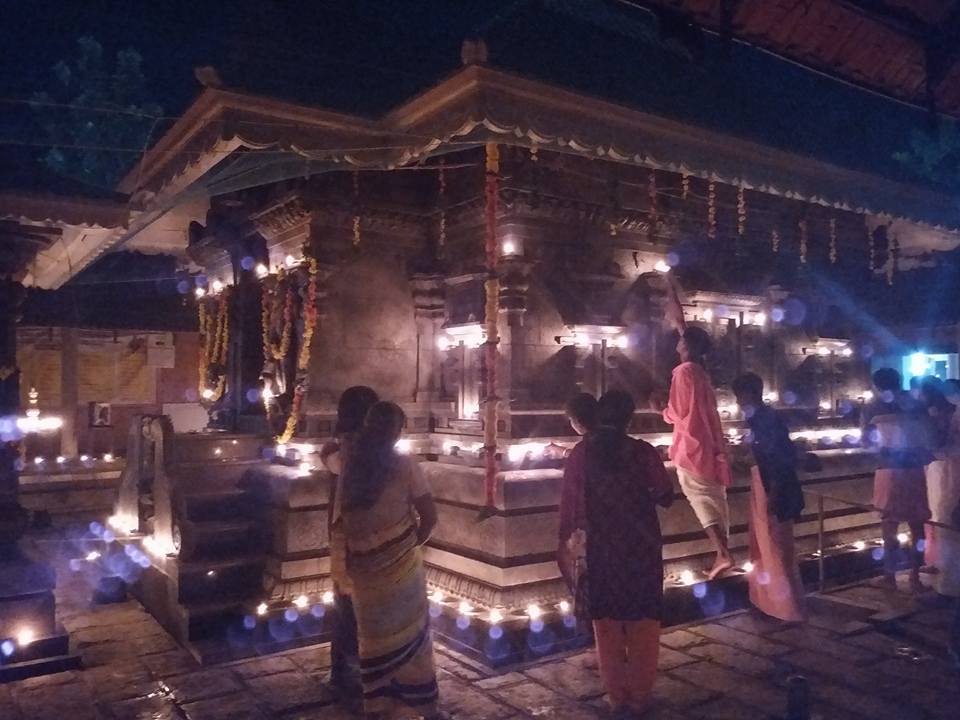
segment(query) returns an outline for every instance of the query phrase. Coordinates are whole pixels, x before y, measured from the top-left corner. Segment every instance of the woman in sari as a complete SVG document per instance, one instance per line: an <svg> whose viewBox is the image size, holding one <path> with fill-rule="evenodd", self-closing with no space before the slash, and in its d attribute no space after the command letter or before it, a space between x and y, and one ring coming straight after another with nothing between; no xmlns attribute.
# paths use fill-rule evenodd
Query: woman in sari
<svg viewBox="0 0 960 720"><path fill-rule="evenodd" d="M797 461L796 452L787 427L774 410L763 401L763 380L755 373L747 373L734 380L733 391L749 426L748 440L752 456L751 477L751 512L749 526L751 571L749 577L749 595L752 604L766 614L787 622L805 621L804 590L794 548L794 523L800 516L804 507L803 494L796 470Z"/></svg>
<svg viewBox="0 0 960 720"><path fill-rule="evenodd" d="M437 708L438 694L429 624L428 603L420 546L427 541L437 521L434 503L417 461L394 450L405 420L404 412L394 403L380 402L372 407L348 456L343 475L341 513L333 522L341 527L346 547L346 575L357 621L364 710L368 720L392 720L396 718L444 718Z"/></svg>
<svg viewBox="0 0 960 720"><path fill-rule="evenodd" d="M579 529L585 534L587 575L586 610L593 623L601 678L614 712L642 712L650 705L657 666L663 586L662 541L656 505L669 506L673 498L672 484L656 450L646 442L630 438L626 433L635 408L629 393L616 390L606 393L598 403L599 427L572 450L565 472L574 490L572 498L583 497L583 503L569 503L561 507L561 546Z"/></svg>
<svg viewBox="0 0 960 720"><path fill-rule="evenodd" d="M356 621L351 599L340 586L338 580L342 579L345 562L342 533L331 532L331 564L340 571L334 573L334 608L331 647L330 685L340 700L350 707L359 706L362 695L359 677ZM333 528L334 515L339 515L340 481L342 474L342 459L348 455L370 408L380 400L372 388L365 386L353 386L343 392L338 403L335 431L336 439L324 445L320 452L322 462L333 476L328 505L328 528Z"/></svg>

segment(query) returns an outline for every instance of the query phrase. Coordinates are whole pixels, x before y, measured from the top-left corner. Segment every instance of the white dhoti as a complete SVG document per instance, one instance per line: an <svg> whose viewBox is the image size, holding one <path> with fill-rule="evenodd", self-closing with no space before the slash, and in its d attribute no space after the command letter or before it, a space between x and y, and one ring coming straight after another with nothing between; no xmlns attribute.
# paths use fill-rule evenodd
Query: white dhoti
<svg viewBox="0 0 960 720"><path fill-rule="evenodd" d="M928 526L928 532L932 532L935 549L935 564L939 571L933 578L934 589L940 594L953 597L960 597L960 529L951 529ZM960 458L952 458L945 463L945 471L942 475L937 494L930 497L932 520L949 525L955 510L960 502Z"/></svg>
<svg viewBox="0 0 960 720"><path fill-rule="evenodd" d="M729 532L729 511L725 486L719 482L711 480L704 480L681 468L677 468L677 473L680 486L683 493L689 503L702 527L718 526L723 536L727 536Z"/></svg>

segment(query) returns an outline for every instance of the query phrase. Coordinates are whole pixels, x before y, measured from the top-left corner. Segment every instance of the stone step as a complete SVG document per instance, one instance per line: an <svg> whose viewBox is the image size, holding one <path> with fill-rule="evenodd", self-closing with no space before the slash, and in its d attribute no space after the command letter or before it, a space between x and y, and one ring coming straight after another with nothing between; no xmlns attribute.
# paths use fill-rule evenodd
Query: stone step
<svg viewBox="0 0 960 720"><path fill-rule="evenodd" d="M264 562L262 558L236 558L226 562L218 561L211 564L201 562L185 564L178 568L179 576L178 600L188 606L192 603L220 600L246 599L262 592L261 588Z"/></svg>
<svg viewBox="0 0 960 720"><path fill-rule="evenodd" d="M243 519L223 520L183 521L180 526L181 539L179 556L182 561L191 561L203 558L212 559L240 555L263 547L265 533L262 523L255 519Z"/></svg>
<svg viewBox="0 0 960 720"><path fill-rule="evenodd" d="M29 678L80 669L82 661L78 655L63 654L26 661L4 664L0 664L0 684L9 682L13 682Z"/></svg>

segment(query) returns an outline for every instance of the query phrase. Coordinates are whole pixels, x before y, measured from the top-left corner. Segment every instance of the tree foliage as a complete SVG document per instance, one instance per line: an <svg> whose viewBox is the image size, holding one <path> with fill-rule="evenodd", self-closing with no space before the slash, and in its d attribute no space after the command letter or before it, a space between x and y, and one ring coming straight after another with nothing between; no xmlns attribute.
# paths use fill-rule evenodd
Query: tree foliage
<svg viewBox="0 0 960 720"><path fill-rule="evenodd" d="M41 162L55 173L93 187L112 190L146 147L162 112L162 108L148 97L141 55L131 48L118 51L111 68L99 41L86 35L78 40L78 53L69 61L62 61L53 67L53 81L50 90L34 93L32 98L37 119L45 134L50 147L40 158Z"/></svg>
<svg viewBox="0 0 960 720"><path fill-rule="evenodd" d="M960 131L955 120L939 119L935 131L914 130L910 138L908 151L895 153L894 157L912 172L949 190L960 191Z"/></svg>

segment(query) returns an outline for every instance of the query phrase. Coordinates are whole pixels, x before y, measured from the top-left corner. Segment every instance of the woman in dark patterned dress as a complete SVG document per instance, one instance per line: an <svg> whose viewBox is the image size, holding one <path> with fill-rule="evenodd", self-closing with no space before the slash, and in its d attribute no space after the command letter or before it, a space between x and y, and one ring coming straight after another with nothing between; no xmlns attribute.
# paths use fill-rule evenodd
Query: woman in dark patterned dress
<svg viewBox="0 0 960 720"><path fill-rule="evenodd" d="M662 538L655 505L669 506L673 498L673 487L657 452L650 444L625 435L635 407L629 393L613 390L599 400L599 427L572 451L565 473L570 482L583 488L581 507L561 507L561 526L569 534L560 541L565 544L577 529L586 531L587 603L589 616L593 622L601 677L614 711L643 711L651 702L658 658L663 579Z"/></svg>

